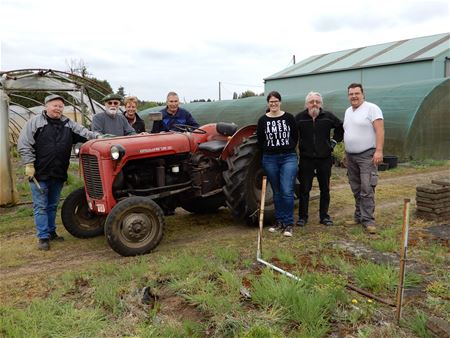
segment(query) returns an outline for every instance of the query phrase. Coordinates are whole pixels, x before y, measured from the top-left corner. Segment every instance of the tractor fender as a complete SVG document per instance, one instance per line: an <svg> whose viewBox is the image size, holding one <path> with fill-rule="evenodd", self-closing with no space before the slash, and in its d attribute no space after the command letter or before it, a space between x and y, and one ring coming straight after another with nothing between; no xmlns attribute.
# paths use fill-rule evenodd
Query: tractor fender
<svg viewBox="0 0 450 338"><path fill-rule="evenodd" d="M256 133L257 126L255 125L247 125L238 130L229 140L222 153L220 157L221 160L226 161L228 157L232 156L234 153L236 148L243 143L244 140L249 138L251 136Z"/></svg>

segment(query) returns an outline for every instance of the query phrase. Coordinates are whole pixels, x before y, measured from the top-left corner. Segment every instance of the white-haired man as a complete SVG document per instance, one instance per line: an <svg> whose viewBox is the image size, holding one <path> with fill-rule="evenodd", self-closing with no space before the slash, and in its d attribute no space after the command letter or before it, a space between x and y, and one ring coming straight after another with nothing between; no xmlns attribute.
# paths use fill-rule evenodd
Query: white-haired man
<svg viewBox="0 0 450 338"><path fill-rule="evenodd" d="M299 197L299 218L297 222L297 226L305 226L308 220L308 216L309 197L313 179L316 175L319 184L320 192L320 204L319 211L320 223L330 227L334 223L328 213L330 200L330 188L329 190L332 164L332 152L335 145L343 139L343 130L342 121L332 113L322 109L323 100L320 93L311 91L305 98L305 110L296 115L296 120L299 133L299 166L298 177L300 182ZM330 138L331 130L334 130L333 138Z"/></svg>

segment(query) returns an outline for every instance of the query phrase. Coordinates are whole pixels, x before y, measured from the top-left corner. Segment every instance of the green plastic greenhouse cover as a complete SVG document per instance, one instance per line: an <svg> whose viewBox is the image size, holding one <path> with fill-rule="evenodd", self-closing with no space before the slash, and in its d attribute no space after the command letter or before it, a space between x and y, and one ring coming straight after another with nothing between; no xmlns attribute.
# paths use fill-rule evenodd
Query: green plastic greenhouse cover
<svg viewBox="0 0 450 338"><path fill-rule="evenodd" d="M402 159L450 159L450 78L443 78L395 85L371 87L364 88L366 100L377 104L383 111L385 126L385 154L395 155ZM200 124L215 122L234 122L240 127L250 124L255 124L260 116L265 112L266 106L265 97L258 96L244 99L211 102L191 103L182 105L185 109L189 110ZM332 111L343 120L345 110L349 106L346 87L341 90L322 92L324 109ZM297 95L282 96L282 110L295 114L304 109L304 100L307 93L301 93ZM150 111L158 111L163 107L155 107L138 113L145 119Z"/></svg>

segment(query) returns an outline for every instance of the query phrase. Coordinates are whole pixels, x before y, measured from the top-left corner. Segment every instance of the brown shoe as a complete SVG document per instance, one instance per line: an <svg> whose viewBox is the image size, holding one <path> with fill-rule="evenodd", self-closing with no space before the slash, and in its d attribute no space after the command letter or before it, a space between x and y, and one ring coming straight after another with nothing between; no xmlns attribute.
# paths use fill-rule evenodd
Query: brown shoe
<svg viewBox="0 0 450 338"><path fill-rule="evenodd" d="M345 221L345 225L350 226L352 226L360 224L360 222L356 220L347 220L349 221Z"/></svg>
<svg viewBox="0 0 450 338"><path fill-rule="evenodd" d="M368 226L364 226L366 230L369 234L376 234L377 230L377 229L375 225L366 225Z"/></svg>

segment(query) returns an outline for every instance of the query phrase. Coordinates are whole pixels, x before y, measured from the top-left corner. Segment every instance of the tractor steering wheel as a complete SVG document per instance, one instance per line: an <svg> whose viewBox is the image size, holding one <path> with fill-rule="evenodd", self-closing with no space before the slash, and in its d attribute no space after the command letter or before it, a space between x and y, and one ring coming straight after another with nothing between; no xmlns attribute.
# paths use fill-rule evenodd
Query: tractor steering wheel
<svg viewBox="0 0 450 338"><path fill-rule="evenodd" d="M196 134L206 134L207 132L201 128L183 124L174 124L173 127L177 129L176 130L183 132L188 132Z"/></svg>

